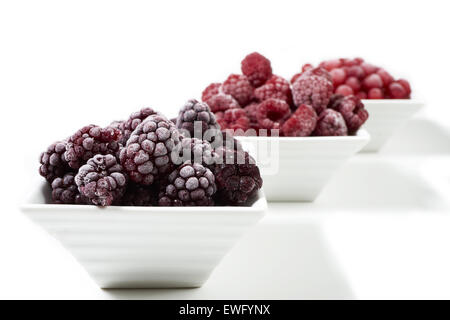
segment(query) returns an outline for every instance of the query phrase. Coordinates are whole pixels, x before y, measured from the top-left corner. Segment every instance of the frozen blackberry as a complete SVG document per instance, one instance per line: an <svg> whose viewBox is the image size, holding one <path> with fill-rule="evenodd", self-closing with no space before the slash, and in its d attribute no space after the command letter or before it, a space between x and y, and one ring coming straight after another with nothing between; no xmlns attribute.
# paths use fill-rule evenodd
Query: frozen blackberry
<svg viewBox="0 0 450 320"><path fill-rule="evenodd" d="M171 154L171 159L174 164L179 165L184 163L188 161L192 163L199 163L204 165L209 166L215 163L218 156L214 151L212 146L208 141L195 138L183 138L177 145L173 150Z"/></svg>
<svg viewBox="0 0 450 320"><path fill-rule="evenodd" d="M67 163L65 159L64 154L66 150L67 141L61 141L51 144L47 149L47 150L40 155L40 164L39 171L40 175L44 177L47 181L52 182L55 178L60 177L71 170Z"/></svg>
<svg viewBox="0 0 450 320"><path fill-rule="evenodd" d="M97 154L86 162L87 163L81 167L75 177L75 181L82 196L86 197L89 203L100 206L109 206L121 199L125 191L127 181L126 176L121 165L117 161L116 157L110 154L104 155Z"/></svg>
<svg viewBox="0 0 450 320"><path fill-rule="evenodd" d="M217 112L225 111L229 109L238 108L240 108L240 106L236 100L230 95L221 93L219 93L209 98L206 102L210 108L212 112L216 113Z"/></svg>
<svg viewBox="0 0 450 320"><path fill-rule="evenodd" d="M122 134L122 136L119 142L123 145L125 145L131 134L141 122L151 115L158 114L155 110L149 107L146 107L136 112L132 113L126 121L116 121L109 125L120 130Z"/></svg>
<svg viewBox="0 0 450 320"><path fill-rule="evenodd" d="M262 85L270 78L272 74L272 70L270 61L262 55L256 52L255 52L248 55L242 60L241 65L241 69L243 73L249 80L253 87L258 87Z"/></svg>
<svg viewBox="0 0 450 320"><path fill-rule="evenodd" d="M55 204L86 204L86 199L81 195L75 182L75 174L72 172L66 173L63 177L59 177L55 178L51 184L52 190L52 199Z"/></svg>
<svg viewBox="0 0 450 320"><path fill-rule="evenodd" d="M167 177L167 181L161 188L158 202L160 206L210 206L214 205L213 196L217 189L216 187L214 174L206 167L198 163L193 163L187 162L175 170Z"/></svg>
<svg viewBox="0 0 450 320"><path fill-rule="evenodd" d="M187 137L189 132L189 137L202 137L205 132L210 129L221 129L217 123L215 115L211 112L210 107L205 103L192 99L187 101L180 111L177 120L176 127L181 130L181 134Z"/></svg>
<svg viewBox="0 0 450 320"><path fill-rule="evenodd" d="M77 169L85 163L96 154L109 154L117 156L118 153L121 146L119 142L122 133L118 129L111 127L102 128L95 125L89 125L82 128L69 138L64 156L69 166L73 169Z"/></svg>
<svg viewBox="0 0 450 320"><path fill-rule="evenodd" d="M132 183L130 183L127 187L124 195L120 202L120 205L125 206L152 206L156 203L157 199L158 192L154 186L143 186Z"/></svg>
<svg viewBox="0 0 450 320"><path fill-rule="evenodd" d="M242 108L249 103L252 97L253 93L253 88L249 81L245 75L231 74L224 82L222 85L223 92L230 95L239 103Z"/></svg>
<svg viewBox="0 0 450 320"><path fill-rule="evenodd" d="M127 142L127 145L120 151L120 160L121 164L133 182L144 185L151 185L157 176L169 172L173 165L170 158L170 154L173 149L180 141L180 134L171 121L159 115L152 115L145 119L133 132Z"/></svg>
<svg viewBox="0 0 450 320"><path fill-rule="evenodd" d="M344 136L348 134L347 126L343 117L340 113L332 109L325 109L319 116L316 127L314 133L317 136Z"/></svg>
<svg viewBox="0 0 450 320"><path fill-rule="evenodd" d="M228 149L224 149L224 152L221 153L222 157L222 161L214 166L214 173L218 190L216 197L221 204L228 205L241 205L248 204L257 194L258 190L262 187L263 181L260 175L259 169L255 163L254 159L245 151L236 151Z"/></svg>
<svg viewBox="0 0 450 320"><path fill-rule="evenodd" d="M237 151L239 151L243 150L242 145L240 141L234 138L234 134L233 130L223 130L217 140L214 140L211 144L214 150L225 147L225 148Z"/></svg>
<svg viewBox="0 0 450 320"><path fill-rule="evenodd" d="M346 123L349 134L354 134L365 122L368 119L369 115L367 111L364 107L364 105L358 97L350 95L345 97L334 94L330 102L329 107L341 113Z"/></svg>

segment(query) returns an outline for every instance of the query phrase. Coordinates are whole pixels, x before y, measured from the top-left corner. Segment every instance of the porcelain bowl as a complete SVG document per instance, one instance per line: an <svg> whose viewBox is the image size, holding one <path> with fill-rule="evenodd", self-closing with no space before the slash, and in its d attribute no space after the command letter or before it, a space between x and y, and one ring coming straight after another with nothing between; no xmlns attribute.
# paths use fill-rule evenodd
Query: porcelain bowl
<svg viewBox="0 0 450 320"><path fill-rule="evenodd" d="M263 216L267 209L267 203L262 189L252 205L239 207L136 207L114 206L104 208L88 205L62 205L50 204L50 189L45 183L35 188L36 192L31 197L28 202L21 206L23 213L57 239L81 264L101 288L154 288L199 287L206 281L213 270L248 228L256 224Z"/></svg>
<svg viewBox="0 0 450 320"><path fill-rule="evenodd" d="M371 137L370 142L364 147L362 151L369 152L378 152L389 139L393 134L394 136L396 130L400 128L419 110L424 106L424 103L414 100L405 100L386 99L382 100L362 100L369 113L369 117L363 127L367 130Z"/></svg>
<svg viewBox="0 0 450 320"><path fill-rule="evenodd" d="M254 156L259 167L263 178L266 197L268 201L285 201L310 202L314 200L332 176L344 162L360 150L363 146L367 144L370 138L369 134L364 130L359 130L355 136L323 137L253 137L247 136L235 137L242 142L244 149L249 150L250 154Z"/></svg>

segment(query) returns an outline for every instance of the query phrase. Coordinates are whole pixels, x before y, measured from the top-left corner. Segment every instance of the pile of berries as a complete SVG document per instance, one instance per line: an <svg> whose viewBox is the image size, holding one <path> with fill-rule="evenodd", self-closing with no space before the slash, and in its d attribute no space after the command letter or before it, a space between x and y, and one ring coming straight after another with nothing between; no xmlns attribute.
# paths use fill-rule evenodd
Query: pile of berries
<svg viewBox="0 0 450 320"><path fill-rule="evenodd" d="M318 65L330 73L333 83L333 89L334 93L346 96L353 95L361 99L409 99L411 94L411 90L409 82L404 79L395 80L391 74L384 69L368 63L361 58L349 59L342 58L340 59L323 61ZM313 68L310 64L305 64L302 68L302 72L294 75L291 81L293 83L304 72Z"/></svg>
<svg viewBox="0 0 450 320"><path fill-rule="evenodd" d="M113 122L105 128L94 125L85 126L66 139L53 143L41 154L39 172L48 182L52 190L52 199L54 204L89 204L103 207L112 205L135 206L201 206L224 205L249 205L255 198L262 185L259 169L252 158L233 137L230 133L221 130L218 122L207 104L193 99L183 105L176 119L171 120L150 108L145 108L131 114L127 120ZM190 137L199 134L206 140ZM242 93L239 99L244 99L246 94Z"/></svg>
<svg viewBox="0 0 450 320"><path fill-rule="evenodd" d="M294 137L355 134L368 118L368 114L358 97L351 95L334 95L333 75L324 68L314 68L309 65L304 67L301 73L294 76L290 83L285 79L272 73L271 62L259 53L255 52L246 56L241 63L242 74L232 74L222 83L212 83L205 88L202 94L202 101L209 105L222 129L233 130L235 135L276 135Z"/></svg>

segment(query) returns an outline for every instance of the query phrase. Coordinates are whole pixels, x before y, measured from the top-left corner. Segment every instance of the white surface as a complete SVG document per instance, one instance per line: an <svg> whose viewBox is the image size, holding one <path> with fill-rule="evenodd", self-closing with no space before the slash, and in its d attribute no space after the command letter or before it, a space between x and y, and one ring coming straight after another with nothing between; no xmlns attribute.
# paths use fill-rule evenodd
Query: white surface
<svg viewBox="0 0 450 320"><path fill-rule="evenodd" d="M367 176L372 171L359 169L364 174L356 185L344 184L345 198L338 187L347 182L344 170L331 181L336 193L325 190L319 199L334 198L330 203L351 199L333 210L320 213L307 211L300 205L271 205L269 216L228 255L202 289L177 291L101 291L68 253L43 231L33 225L17 208L36 178L38 154L54 140L66 137L79 127L91 122L103 125L114 119L123 118L143 105L151 105L173 116L184 101L196 95L211 81L223 81L230 72L238 72L240 60L248 52L257 50L271 58L275 73L287 77L293 75L305 61L316 63L324 59L345 56L361 56L370 62L384 66L395 76L410 79L413 90L413 97L427 102L420 114L449 127L448 73L450 69L450 48L447 39L450 26L449 3L445 1L378 1L368 8L359 1L241 1L169 1L17 1L0 1L0 98L2 146L0 196L2 203L0 218L0 298L29 298L202 297L301 297L405 297L450 298L450 264L448 255L450 244L450 222L440 194L448 190L448 158L450 147L442 129L429 121L419 121L405 127L392 138L379 153L379 157L400 156L412 161L418 156L437 177L429 182L418 174L419 166L404 175L402 159L398 168L386 163L390 175ZM353 171L354 158L344 169ZM362 198L360 190L370 191Z"/></svg>
<svg viewBox="0 0 450 320"><path fill-rule="evenodd" d="M350 158L369 142L370 138L366 130L359 130L355 136L333 137L278 137L274 138L260 137L237 137L242 143L244 149L249 151L255 158L259 166L264 183L264 189L268 201L301 201L307 202L314 201L326 184L343 163Z"/></svg>
<svg viewBox="0 0 450 320"><path fill-rule="evenodd" d="M363 127L369 132L371 138L368 144L364 147L362 151L373 152L379 151L383 146L395 133L401 127L417 112L425 105L421 102L413 99L405 100L396 100L387 99L383 100L363 100L364 105L369 113L369 117Z"/></svg>
<svg viewBox="0 0 450 320"><path fill-rule="evenodd" d="M34 185L35 191L29 201L21 206L22 211L33 221L55 237L80 263L101 288L165 288L200 287L208 278L210 274L227 252L231 249L247 230L263 217L267 209L267 203L262 191L250 207L194 207L188 208L174 207L133 207L113 206L102 208L90 205L62 205L48 204L50 190L47 184L42 181Z"/></svg>

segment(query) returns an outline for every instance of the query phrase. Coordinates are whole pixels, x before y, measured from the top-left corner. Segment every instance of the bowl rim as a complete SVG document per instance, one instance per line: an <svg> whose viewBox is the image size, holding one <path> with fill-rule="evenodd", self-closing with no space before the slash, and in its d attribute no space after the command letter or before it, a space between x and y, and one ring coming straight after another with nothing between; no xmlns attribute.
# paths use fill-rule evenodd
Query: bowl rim
<svg viewBox="0 0 450 320"><path fill-rule="evenodd" d="M33 200L35 194L42 191L37 187L34 192L19 206L22 212L30 212L43 209L51 211L71 211L76 210L82 212L92 212L94 209L96 214L103 214L138 213L185 213L189 212L200 213L217 213L224 212L228 213L257 212L259 213L267 211L268 206L266 197L263 188L259 190L256 198L250 206L204 206L182 207L145 206L115 206L101 207L93 205L62 204L40 203ZM41 187L45 186L47 182L43 181L41 183Z"/></svg>
<svg viewBox="0 0 450 320"><path fill-rule="evenodd" d="M370 140L370 135L366 129L362 128L357 131L355 135L341 136L319 136L297 137L275 137L253 136L235 136L236 139L244 141L255 140L278 140L282 142L299 142L304 141L304 142L308 141L312 142L313 141L317 142L330 141L366 141Z"/></svg>

